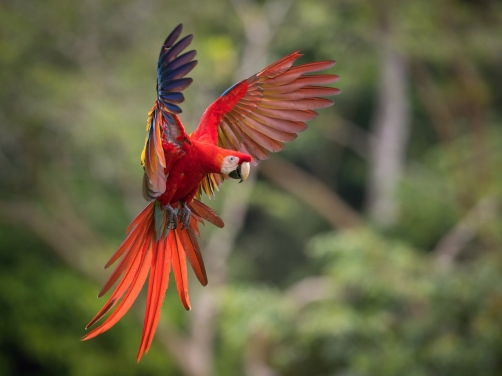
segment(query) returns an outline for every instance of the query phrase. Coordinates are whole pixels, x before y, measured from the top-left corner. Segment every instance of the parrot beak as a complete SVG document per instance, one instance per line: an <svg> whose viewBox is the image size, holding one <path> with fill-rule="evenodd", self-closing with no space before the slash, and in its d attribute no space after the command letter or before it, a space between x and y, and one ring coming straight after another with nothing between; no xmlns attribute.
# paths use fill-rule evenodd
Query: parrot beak
<svg viewBox="0 0 502 376"><path fill-rule="evenodd" d="M249 175L250 171L250 163L248 162L243 162L242 164L237 167L237 169L229 173L228 176L234 179L240 179L240 183L247 179Z"/></svg>

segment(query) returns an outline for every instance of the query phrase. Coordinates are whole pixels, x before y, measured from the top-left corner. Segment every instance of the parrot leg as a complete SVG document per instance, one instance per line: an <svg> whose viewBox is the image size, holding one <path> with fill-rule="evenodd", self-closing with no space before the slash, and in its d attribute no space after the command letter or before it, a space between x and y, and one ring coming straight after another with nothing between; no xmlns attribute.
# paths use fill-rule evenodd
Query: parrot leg
<svg viewBox="0 0 502 376"><path fill-rule="evenodd" d="M162 207L167 211L167 223L171 225L172 223L172 229L176 229L178 224L178 214L177 210L171 207L169 204Z"/></svg>
<svg viewBox="0 0 502 376"><path fill-rule="evenodd" d="M184 229L189 227L191 216L191 212L186 203L187 202L182 202L182 206L180 216L181 216L182 228Z"/></svg>

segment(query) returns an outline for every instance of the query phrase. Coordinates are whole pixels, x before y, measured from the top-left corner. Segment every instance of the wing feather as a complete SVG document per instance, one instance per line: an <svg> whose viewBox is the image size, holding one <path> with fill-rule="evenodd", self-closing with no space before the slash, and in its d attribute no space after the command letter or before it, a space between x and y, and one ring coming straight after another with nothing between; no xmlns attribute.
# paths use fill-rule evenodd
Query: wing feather
<svg viewBox="0 0 502 376"><path fill-rule="evenodd" d="M148 201L154 201L166 190L166 177L173 163L184 154L183 144L189 140L181 122L176 115L183 112L178 105L184 102L184 97L182 93L194 80L185 76L197 65L197 61L192 59L197 55L195 50L190 51L178 56L192 41L193 36L189 35L176 42L182 31L182 26L180 23L166 39L161 49L157 66L157 90L158 98L149 114L147 125L147 135L145 141L145 145L141 158L141 162L144 169L143 188L143 196Z"/></svg>
<svg viewBox="0 0 502 376"><path fill-rule="evenodd" d="M234 150L252 155L254 165L260 160L267 159L270 153L283 150L284 144L295 139L297 135L308 127L305 123L319 115L314 110L331 106L334 101L324 98L339 94L340 89L324 86L337 81L339 76L330 74L309 74L330 69L335 65L335 61L321 61L295 66L293 65L302 55L297 51L275 62L253 76L234 85L226 91L206 110L196 131L192 136L195 139L208 140L224 148ZM217 185L209 179L203 181L200 189L211 197Z"/></svg>

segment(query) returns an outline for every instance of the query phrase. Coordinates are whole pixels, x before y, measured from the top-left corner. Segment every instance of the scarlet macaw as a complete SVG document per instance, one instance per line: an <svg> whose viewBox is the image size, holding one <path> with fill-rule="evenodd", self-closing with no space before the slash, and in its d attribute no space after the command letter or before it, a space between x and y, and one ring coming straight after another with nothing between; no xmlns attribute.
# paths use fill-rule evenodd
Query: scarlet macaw
<svg viewBox="0 0 502 376"><path fill-rule="evenodd" d="M118 303L117 307L103 323L81 339L88 340L110 329L125 314L139 294L149 273L148 288L143 332L137 360L149 349L159 318L162 301L168 285L170 271L172 267L180 299L185 309L190 310L187 278L186 257L190 263L200 283L205 286L208 282L197 238L200 234L197 225L207 221L220 228L225 225L218 214L199 200L204 191L210 198L226 176L244 181L250 172L250 165L268 158L270 153L282 150L285 142L293 141L299 133L307 128L305 122L319 115L313 110L330 106L334 103L322 97L340 94L340 89L322 86L337 81L339 76L326 74L304 75L308 73L325 70L334 66L335 61L322 61L296 66L292 64L302 55L297 51L277 61L251 77L232 86L207 108L196 131L188 136L177 114L182 110L177 106L185 100L182 91L192 83L192 78L184 78L197 64L194 50L179 55L191 43L193 36L189 35L176 42L182 30L180 23L166 39L161 49L157 69L157 99L148 116L145 145L141 155L141 162L144 170L143 185L143 197L150 202L128 227L126 238L105 266L107 268L120 259L119 263L98 295L100 297L119 281L108 301L86 327L92 326Z"/></svg>

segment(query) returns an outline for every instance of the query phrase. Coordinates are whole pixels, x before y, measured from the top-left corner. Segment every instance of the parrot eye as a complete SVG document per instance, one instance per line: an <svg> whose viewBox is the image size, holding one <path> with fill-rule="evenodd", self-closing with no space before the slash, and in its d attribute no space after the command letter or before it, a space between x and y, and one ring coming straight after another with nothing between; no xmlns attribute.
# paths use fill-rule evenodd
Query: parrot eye
<svg viewBox="0 0 502 376"><path fill-rule="evenodd" d="M239 158L235 156L228 156L224 158L221 168L221 173L225 174L229 174L229 173L237 168L239 162Z"/></svg>

